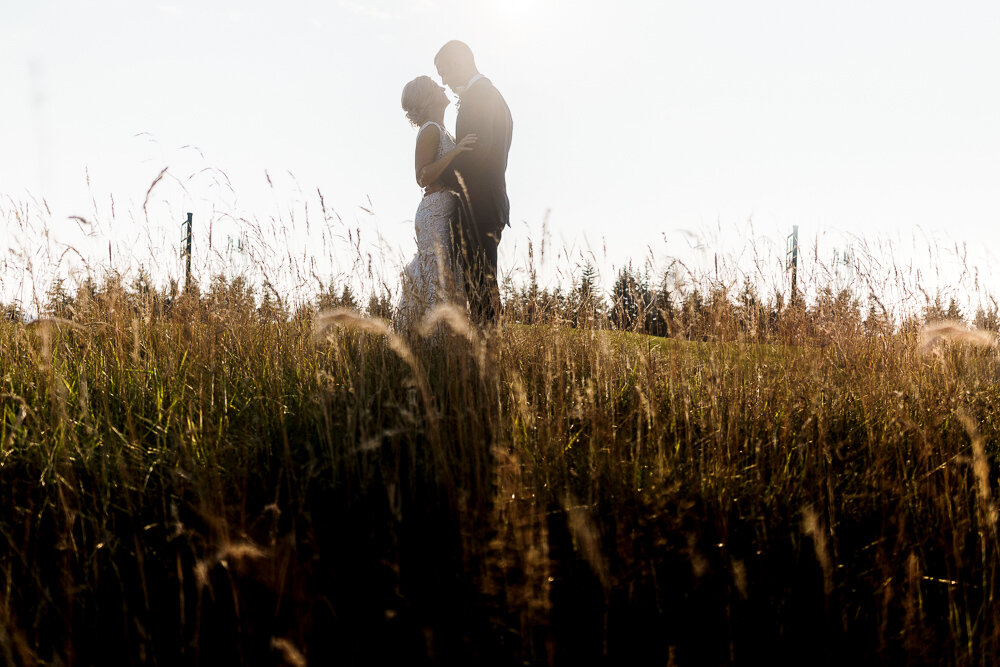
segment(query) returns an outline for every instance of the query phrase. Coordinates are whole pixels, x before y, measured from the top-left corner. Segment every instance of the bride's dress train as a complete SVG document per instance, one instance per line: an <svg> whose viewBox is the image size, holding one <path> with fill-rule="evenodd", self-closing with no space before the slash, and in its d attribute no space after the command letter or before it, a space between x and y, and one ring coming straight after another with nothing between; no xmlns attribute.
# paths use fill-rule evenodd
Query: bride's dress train
<svg viewBox="0 0 1000 667"><path fill-rule="evenodd" d="M424 196L419 205L414 219L417 245L417 253L403 270L401 295L397 307L400 322L407 326L413 326L433 307L445 302L463 304L465 300L458 266L453 257L451 234L451 220L458 206L457 196L450 191L442 190ZM421 132L430 125L438 126L440 137L436 160L455 147L455 141L445 129L436 123L429 121L420 128Z"/></svg>

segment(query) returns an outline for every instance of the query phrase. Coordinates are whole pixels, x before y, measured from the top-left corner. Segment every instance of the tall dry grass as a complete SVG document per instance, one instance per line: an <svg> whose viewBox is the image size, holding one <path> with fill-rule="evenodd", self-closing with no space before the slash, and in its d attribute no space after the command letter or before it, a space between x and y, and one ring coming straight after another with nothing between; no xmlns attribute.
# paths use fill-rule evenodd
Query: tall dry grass
<svg viewBox="0 0 1000 667"><path fill-rule="evenodd" d="M878 292L879 277L867 276L872 312L862 319L857 300L819 272L800 300L764 304L736 294L740 279L686 275L667 339L610 329L610 315L530 289L485 331L470 325L458 308L438 308L411 332L354 311L290 305L270 279L282 252L263 252L261 285L221 278L186 292L112 275L58 301L32 321L0 320L0 662L15 664L339 663L534 664L752 664L763 662L988 664L1000 647L997 600L997 355L994 335L950 321L922 328L890 311L899 298ZM314 266L289 264L305 285ZM357 251L354 268L373 265Z"/></svg>
<svg viewBox="0 0 1000 667"><path fill-rule="evenodd" d="M748 663L762 658L840 663L847 660L981 664L997 652L996 403L996 340L950 323L916 333L870 332L829 319L824 336L785 344L688 341L506 321L481 332L449 308L432 313L424 330L406 336L375 320L344 311L267 321L250 305L191 295L135 294L111 284L62 318L0 323L0 444L0 654L10 663L204 662L291 663L408 661L567 664L604 655L607 662Z"/></svg>

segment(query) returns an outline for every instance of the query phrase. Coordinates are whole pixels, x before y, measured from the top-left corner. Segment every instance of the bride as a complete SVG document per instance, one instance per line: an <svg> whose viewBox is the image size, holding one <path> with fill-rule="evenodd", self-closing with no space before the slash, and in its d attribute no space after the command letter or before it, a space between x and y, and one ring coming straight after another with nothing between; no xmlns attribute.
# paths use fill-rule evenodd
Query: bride
<svg viewBox="0 0 1000 667"><path fill-rule="evenodd" d="M458 197L437 180L460 152L471 150L476 140L476 134L467 135L457 142L443 126L444 111L449 102L444 89L427 76L420 76L405 85L401 99L402 107L411 123L418 128L415 153L415 172L417 184L423 188L423 196L414 218L417 246L416 256L405 267L402 278L402 291L397 308L401 321L412 327L426 310L442 302L465 303L460 274L452 251L451 224L458 207Z"/></svg>

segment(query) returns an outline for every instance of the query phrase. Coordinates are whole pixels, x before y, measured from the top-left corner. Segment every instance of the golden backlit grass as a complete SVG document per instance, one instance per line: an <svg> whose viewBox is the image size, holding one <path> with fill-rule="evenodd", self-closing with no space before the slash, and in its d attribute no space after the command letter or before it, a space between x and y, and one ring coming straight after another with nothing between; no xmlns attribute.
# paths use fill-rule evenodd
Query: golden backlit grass
<svg viewBox="0 0 1000 667"><path fill-rule="evenodd" d="M482 333L455 310L437 310L421 332L406 335L346 310L270 322L255 311L182 295L171 306L111 289L65 318L0 324L0 652L7 661L188 660L239 655L241 662L319 660L331 654L353 664L386 649L358 644L388 637L433 656L451 655L444 625L458 623L429 601L419 577L435 580L433 541L475 593L443 600L482 601L504 657L529 663L570 662L575 645L617 661L648 654L662 662L748 662L765 653L979 665L1000 649L996 478L998 370L995 338L951 323L914 333L867 333L832 322L824 339L788 336L785 343L695 342L504 321ZM410 624L423 639L406 644L395 623ZM457 646L476 636L459 622Z"/></svg>

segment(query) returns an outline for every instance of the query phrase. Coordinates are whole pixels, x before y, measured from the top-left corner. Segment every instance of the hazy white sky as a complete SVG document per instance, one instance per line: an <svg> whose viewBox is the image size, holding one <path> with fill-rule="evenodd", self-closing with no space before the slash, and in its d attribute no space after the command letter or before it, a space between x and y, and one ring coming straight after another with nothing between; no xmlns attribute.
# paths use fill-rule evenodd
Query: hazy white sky
<svg viewBox="0 0 1000 667"><path fill-rule="evenodd" d="M176 243L183 212L194 211L202 254L210 225L214 252L247 229L249 219L303 227L308 206L307 254L321 243L388 247L396 259L413 252L412 218L420 195L412 174L413 133L399 108L400 91L414 75L435 74L432 57L447 39L464 39L509 103L516 123L508 173L513 226L503 237L501 270L513 270L530 239L539 242L548 210L549 249L568 250L570 264L592 251L608 286L613 268L631 259L683 257L687 263L709 262L716 247L739 257L752 218L754 236L772 238L777 253L794 223L806 239L842 238L842 234L894 239L891 251L905 256L928 239L942 247L968 241L970 258L982 263L1000 238L1000 86L1000 2L774 0L709 2L550 0L336 0L324 2L41 0L7 4L0 28L0 73L4 94L0 141L0 192L6 200L7 247L25 232L10 214L15 202L45 198L53 212L31 224L47 227L56 250L35 255L36 265L59 255L58 244L71 245L92 262L99 262L111 240L119 265L129 252L163 258L160 270L177 276ZM328 250L309 269L320 277L350 272L348 253ZM142 210L148 187L165 166L169 170ZM320 214L316 188L322 191L330 221ZM22 242L17 258L34 252ZM92 227L67 218L82 215Z"/></svg>

